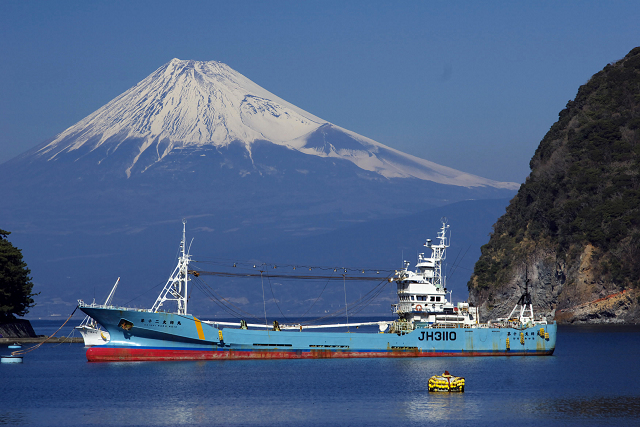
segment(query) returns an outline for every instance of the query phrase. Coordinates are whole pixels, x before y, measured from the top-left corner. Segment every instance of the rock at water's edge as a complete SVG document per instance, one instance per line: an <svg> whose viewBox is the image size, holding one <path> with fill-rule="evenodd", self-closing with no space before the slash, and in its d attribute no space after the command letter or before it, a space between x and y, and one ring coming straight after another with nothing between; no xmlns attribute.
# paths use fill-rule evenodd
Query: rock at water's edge
<svg viewBox="0 0 640 427"><path fill-rule="evenodd" d="M7 323L0 323L0 338L28 338L37 336L29 320L23 319L15 319Z"/></svg>

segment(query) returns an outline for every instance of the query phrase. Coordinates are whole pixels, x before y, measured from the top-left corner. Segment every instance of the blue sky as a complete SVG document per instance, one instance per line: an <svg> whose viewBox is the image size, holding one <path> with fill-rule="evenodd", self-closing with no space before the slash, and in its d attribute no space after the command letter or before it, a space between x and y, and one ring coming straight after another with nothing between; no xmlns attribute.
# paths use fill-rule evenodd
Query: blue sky
<svg viewBox="0 0 640 427"><path fill-rule="evenodd" d="M529 172L529 160L559 112L591 75L640 44L640 1L489 2L421 1L223 1L4 1L0 3L0 164L70 127L173 58L222 61L271 92L321 118L408 153L467 172L496 180L523 182Z"/></svg>

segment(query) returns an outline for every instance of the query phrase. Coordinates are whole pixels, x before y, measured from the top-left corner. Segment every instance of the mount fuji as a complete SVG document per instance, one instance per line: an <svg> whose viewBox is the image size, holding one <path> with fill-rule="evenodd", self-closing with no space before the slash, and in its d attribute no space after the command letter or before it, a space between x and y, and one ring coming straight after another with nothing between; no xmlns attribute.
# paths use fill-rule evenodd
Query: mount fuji
<svg viewBox="0 0 640 427"><path fill-rule="evenodd" d="M310 238L315 246L327 235L326 249L315 263L364 262L376 250L380 256L383 246L363 248L358 240L340 241L350 227L372 224L370 232L385 240L385 230L378 221L396 221L456 202L467 201L464 209L471 224L483 216L473 209L473 200L494 200L501 211L520 184L493 181L411 156L319 118L274 95L223 63L173 59L124 93L48 141L0 165L0 227L12 232L11 240L22 249L41 297L40 307L50 312L57 301L69 305L92 283L112 283L112 276L129 274L133 282L145 283L141 270L161 272L154 280L165 277L167 245L171 249L181 218L188 218L190 231L198 237L198 252L210 256L229 256L234 253L245 258L288 257L292 263ZM333 260L338 245L348 259ZM492 225L481 223L479 229L485 237ZM476 208L488 212L485 201ZM399 248L388 248L396 257Z"/></svg>
<svg viewBox="0 0 640 427"><path fill-rule="evenodd" d="M173 59L138 84L29 154L52 162L62 155L74 157L77 161L87 154L97 152L97 165L102 163L119 150L128 150L124 173L129 177L134 173L142 173L177 150L227 147L235 143L239 144L252 161L252 146L259 141L266 141L307 155L346 160L364 170L374 172L385 178L416 178L442 184L470 187L490 187L515 190L518 184L496 182L449 168L404 153L325 121L277 97L223 63Z"/></svg>

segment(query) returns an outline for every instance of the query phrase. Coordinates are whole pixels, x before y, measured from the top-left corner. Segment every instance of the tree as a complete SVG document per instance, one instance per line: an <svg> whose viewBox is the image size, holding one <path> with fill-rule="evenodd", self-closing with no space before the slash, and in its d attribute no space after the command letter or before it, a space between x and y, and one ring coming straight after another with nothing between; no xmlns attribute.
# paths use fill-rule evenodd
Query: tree
<svg viewBox="0 0 640 427"><path fill-rule="evenodd" d="M23 316L28 313L30 307L35 305L34 301L32 297L38 295L32 293L33 284L29 276L30 272L26 264L23 260L21 250L13 246L7 239L10 232L0 229L0 322L16 319L15 316Z"/></svg>

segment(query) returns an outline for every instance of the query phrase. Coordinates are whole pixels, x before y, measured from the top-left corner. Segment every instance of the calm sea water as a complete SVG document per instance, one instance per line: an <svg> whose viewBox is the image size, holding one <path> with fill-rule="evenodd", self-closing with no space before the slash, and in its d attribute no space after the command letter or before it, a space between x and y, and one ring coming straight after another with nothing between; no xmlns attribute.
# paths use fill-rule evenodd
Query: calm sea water
<svg viewBox="0 0 640 427"><path fill-rule="evenodd" d="M176 425L275 426L305 425L400 426L479 426L509 424L521 426L588 425L638 425L640 421L640 327L586 327L560 326L555 355L548 357L426 358L406 359L296 360L174 362L87 363L82 344L47 344L24 356L24 364L0 364L0 425L65 425L172 426ZM466 378L465 394L428 393L427 378L445 370ZM32 321L37 334L51 334L62 322ZM9 354L4 346L0 353Z"/></svg>

